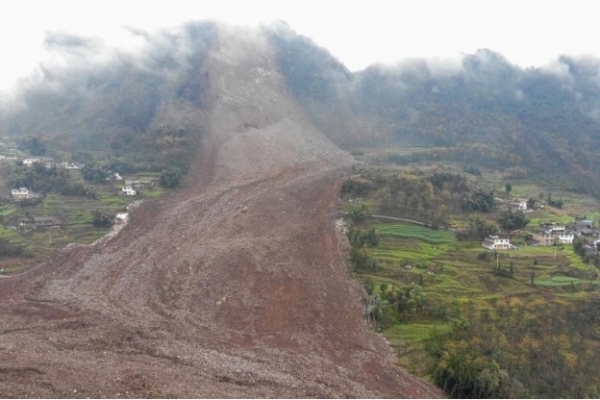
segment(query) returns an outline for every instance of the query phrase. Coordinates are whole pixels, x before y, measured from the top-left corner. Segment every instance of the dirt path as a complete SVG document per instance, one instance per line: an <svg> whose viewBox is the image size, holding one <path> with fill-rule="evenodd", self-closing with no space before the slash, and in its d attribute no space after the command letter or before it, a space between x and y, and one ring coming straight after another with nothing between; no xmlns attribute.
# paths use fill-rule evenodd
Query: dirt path
<svg viewBox="0 0 600 400"><path fill-rule="evenodd" d="M439 390L395 367L395 358L385 340L371 331L365 320L362 289L350 277L341 255L333 221L341 174L351 160L311 124L287 93L264 35L253 31L231 31L223 27L205 68L211 76L210 109L204 114L212 133L205 139L188 188L173 196L148 203L131 212L130 221L117 236L94 246L63 251L45 264L18 277L0 280L0 391L4 397L363 397L439 397Z"/></svg>

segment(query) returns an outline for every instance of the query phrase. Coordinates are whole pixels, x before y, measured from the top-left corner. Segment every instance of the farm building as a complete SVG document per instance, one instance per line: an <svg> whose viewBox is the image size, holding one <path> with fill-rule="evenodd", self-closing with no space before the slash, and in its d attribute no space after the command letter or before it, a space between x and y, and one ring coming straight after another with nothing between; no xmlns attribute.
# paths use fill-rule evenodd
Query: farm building
<svg viewBox="0 0 600 400"><path fill-rule="evenodd" d="M481 243L483 247L492 250L507 250L515 247L510 243L509 238L505 237L501 237L497 235L490 235Z"/></svg>
<svg viewBox="0 0 600 400"><path fill-rule="evenodd" d="M557 244L572 244L574 239L574 233L569 230L564 226L555 225L543 226L531 235L534 241L541 245L545 245L545 246Z"/></svg>

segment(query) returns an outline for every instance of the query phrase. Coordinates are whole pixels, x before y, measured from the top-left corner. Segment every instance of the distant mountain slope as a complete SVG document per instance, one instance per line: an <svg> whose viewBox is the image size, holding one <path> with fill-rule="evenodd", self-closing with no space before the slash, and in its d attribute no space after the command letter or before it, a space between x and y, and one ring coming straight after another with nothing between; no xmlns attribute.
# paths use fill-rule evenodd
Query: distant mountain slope
<svg viewBox="0 0 600 400"><path fill-rule="evenodd" d="M345 146L380 145L394 144L444 146L452 149L454 159L496 167L519 165L525 166L534 174L545 177L566 188L600 196L600 179L596 172L600 167L600 159L596 154L600 147L600 60L563 56L547 67L524 69L512 65L500 55L489 50L482 50L454 61L412 60L393 66L375 65L352 75L328 53L309 40L292 32L284 26L273 30L272 38L278 53L279 64L291 90L320 127L338 143Z"/></svg>
<svg viewBox="0 0 600 400"><path fill-rule="evenodd" d="M152 35L142 32L138 33L144 44L137 51L128 53L105 47L96 40L60 33L48 34L45 45L61 62L42 66L42 75L22 85L20 92L22 106L16 113L8 114L2 124L2 133L16 136L33 135L43 137L54 149L75 150L83 148L94 150L109 150L118 155L134 151L151 153L157 162L184 164L192 159L188 151L207 128L197 112L205 107L204 99L208 86L208 77L202 72L205 58L215 36L214 23L190 23L176 30L164 31Z"/></svg>
<svg viewBox="0 0 600 400"><path fill-rule="evenodd" d="M497 167L520 165L564 188L600 195L599 158L595 155L600 146L600 60L563 56L544 68L523 69L512 65L497 53L485 49L454 61L412 60L393 66L376 65L353 74L326 51L309 39L297 34L282 21L263 28L275 50L277 63L289 90L317 126L338 144L346 147L394 144L444 146L448 157L459 161ZM213 23L191 23L179 29L155 34L137 33L146 43L136 53L126 54L105 48L96 40L55 33L48 36L46 46L65 61L67 66L44 66L42 79L24 85L21 97L26 108L3 119L0 132L16 135L40 135L51 141L53 148L84 148L109 150L118 155L141 152L158 164L176 163L185 168L192 158L193 143L207 131L206 121L201 117L210 78L202 70L203 62L215 36Z"/></svg>

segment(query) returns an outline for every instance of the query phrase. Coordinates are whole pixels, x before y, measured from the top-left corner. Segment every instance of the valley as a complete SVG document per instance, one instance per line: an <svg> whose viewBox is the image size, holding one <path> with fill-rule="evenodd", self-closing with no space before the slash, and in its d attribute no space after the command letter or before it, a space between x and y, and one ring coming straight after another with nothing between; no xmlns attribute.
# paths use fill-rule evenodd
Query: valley
<svg viewBox="0 0 600 400"><path fill-rule="evenodd" d="M5 397L218 398L308 397L413 398L561 398L598 397L600 346L598 310L600 283L599 182L598 59L560 56L554 68L520 68L488 49L465 55L447 71L431 60L415 59L391 66L375 65L353 73L321 47L280 21L259 28L233 27L208 20L141 35L138 52L106 48L90 40L56 34L47 36L49 51L66 62L45 66L38 78L22 82L14 94L19 102L0 111L0 294L0 390Z"/></svg>

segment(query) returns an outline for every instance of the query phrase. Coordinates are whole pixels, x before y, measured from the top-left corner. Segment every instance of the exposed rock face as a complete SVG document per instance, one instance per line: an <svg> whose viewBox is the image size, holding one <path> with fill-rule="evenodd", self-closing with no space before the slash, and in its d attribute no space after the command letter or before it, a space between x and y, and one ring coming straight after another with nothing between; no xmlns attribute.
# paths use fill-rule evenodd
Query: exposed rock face
<svg viewBox="0 0 600 400"><path fill-rule="evenodd" d="M356 397L437 397L442 394L434 387L396 367L394 355L383 338L373 333L365 320L363 294L358 284L349 277L334 224L334 203L339 191L340 175L352 160L315 128L287 92L267 41L261 32L219 28L219 38L205 66L210 80L209 108L197 117L209 125L211 134L204 139L189 187L170 197L146 204L132 212L129 224L115 237L96 245L69 249L21 276L0 280L0 391L4 396L29 397Z"/></svg>

